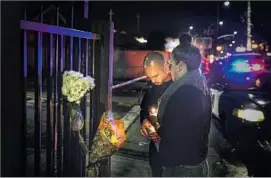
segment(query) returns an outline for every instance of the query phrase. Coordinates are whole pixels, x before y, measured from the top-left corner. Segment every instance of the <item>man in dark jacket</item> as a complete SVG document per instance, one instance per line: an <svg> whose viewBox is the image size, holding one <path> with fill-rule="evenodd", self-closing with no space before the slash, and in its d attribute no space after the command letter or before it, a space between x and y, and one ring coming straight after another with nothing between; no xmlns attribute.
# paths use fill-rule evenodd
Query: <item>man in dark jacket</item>
<svg viewBox="0 0 271 178"><path fill-rule="evenodd" d="M166 65L163 55L157 52L151 52L146 55L144 62L144 69L145 73L151 81L152 83L151 88L150 88L146 91L140 106L141 107L140 118L141 124L142 126L141 131L141 135L145 136L149 136L151 137L145 129L151 126L151 124L149 120L150 110L153 108L157 108L157 104L158 100L171 83L171 78ZM160 177L161 175L162 170L155 160L156 154L157 154L157 150L153 142L154 141L151 141L149 149L149 161L152 171L153 178L154 177Z"/></svg>
<svg viewBox="0 0 271 178"><path fill-rule="evenodd" d="M158 154L159 165L162 167L162 177L206 177L208 174L208 165L206 160L208 148L208 136L210 128L211 114L211 99L204 75L199 70L201 63L201 56L199 50L191 44L191 36L185 34L180 39L180 44L173 50L170 62L170 71L173 82L164 93L159 100L158 114L157 115L160 125L160 138Z"/></svg>

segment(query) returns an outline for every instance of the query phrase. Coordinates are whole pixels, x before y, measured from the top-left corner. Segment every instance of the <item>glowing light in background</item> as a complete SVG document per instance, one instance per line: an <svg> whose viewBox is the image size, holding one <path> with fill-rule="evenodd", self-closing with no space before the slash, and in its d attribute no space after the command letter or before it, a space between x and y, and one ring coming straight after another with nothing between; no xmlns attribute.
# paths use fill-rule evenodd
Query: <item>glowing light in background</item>
<svg viewBox="0 0 271 178"><path fill-rule="evenodd" d="M216 49L217 51L221 51L223 49L222 46L217 46Z"/></svg>
<svg viewBox="0 0 271 178"><path fill-rule="evenodd" d="M252 48L254 49L258 48L258 45L256 44L252 44Z"/></svg>
<svg viewBox="0 0 271 178"><path fill-rule="evenodd" d="M135 37L136 40L140 43L147 43L147 40L145 38L141 37Z"/></svg>
<svg viewBox="0 0 271 178"><path fill-rule="evenodd" d="M238 72L236 73L241 72L250 72L250 67L247 60L236 60L236 61L232 63L232 67L231 71L234 72Z"/></svg>
<svg viewBox="0 0 271 178"><path fill-rule="evenodd" d="M253 64L251 67L252 70L255 71L259 71L263 69L263 67L259 64Z"/></svg>
<svg viewBox="0 0 271 178"><path fill-rule="evenodd" d="M209 57L210 63L213 63L215 59L215 56L214 55L210 55Z"/></svg>
<svg viewBox="0 0 271 178"><path fill-rule="evenodd" d="M245 52L246 50L246 48L244 47L237 47L236 50L236 52Z"/></svg>
<svg viewBox="0 0 271 178"><path fill-rule="evenodd" d="M165 40L166 42L164 46L165 46L165 50L168 52L172 52L175 47L179 45L179 39L177 38L173 39L175 38L166 38Z"/></svg>
<svg viewBox="0 0 271 178"><path fill-rule="evenodd" d="M224 4L224 6L228 7L230 4L230 2L229 1L225 1Z"/></svg>
<svg viewBox="0 0 271 178"><path fill-rule="evenodd" d="M232 55L231 53L227 53L226 56L228 57Z"/></svg>

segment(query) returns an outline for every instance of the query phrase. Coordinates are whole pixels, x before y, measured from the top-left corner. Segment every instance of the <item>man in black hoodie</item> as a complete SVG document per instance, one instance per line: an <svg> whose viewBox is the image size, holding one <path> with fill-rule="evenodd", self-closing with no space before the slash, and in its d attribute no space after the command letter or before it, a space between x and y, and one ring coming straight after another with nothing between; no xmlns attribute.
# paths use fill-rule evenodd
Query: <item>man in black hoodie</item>
<svg viewBox="0 0 271 178"><path fill-rule="evenodd" d="M144 60L144 70L147 77L151 80L152 84L150 88L146 91L140 106L141 108L140 117L141 125L141 135L146 136L152 137L152 139L156 139L151 135L149 135L146 129L150 127L151 126L151 122L149 120L149 116L152 108L157 108L158 100L171 83L171 77L167 68L166 62L163 55L158 52L151 52L146 55L146 56ZM162 168L156 163L158 162L154 160L157 154L157 150L153 141L151 141L149 149L149 161L152 171L152 176L155 177L161 177Z"/></svg>

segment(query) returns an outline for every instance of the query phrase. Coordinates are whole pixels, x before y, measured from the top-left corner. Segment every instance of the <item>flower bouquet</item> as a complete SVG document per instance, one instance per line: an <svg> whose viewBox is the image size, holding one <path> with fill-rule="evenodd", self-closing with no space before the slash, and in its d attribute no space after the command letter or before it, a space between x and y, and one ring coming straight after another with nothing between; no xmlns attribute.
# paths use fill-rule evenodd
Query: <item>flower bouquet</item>
<svg viewBox="0 0 271 178"><path fill-rule="evenodd" d="M71 127L73 131L79 131L83 128L84 122L84 121L82 117L82 112L80 108L80 104L81 100L85 95L88 91L92 90L95 86L94 80L93 78L89 76L85 76L85 78L80 72L72 71L65 71L63 75L63 78L62 93L66 98L68 102L68 104L70 119Z"/></svg>
<svg viewBox="0 0 271 178"><path fill-rule="evenodd" d="M94 177L99 176L99 161L103 159L116 153L126 139L125 131L124 126L124 122L121 120L114 119L112 111L108 111L103 114L99 124L98 129L94 138L92 146L89 152L89 164L86 170L86 176L89 177Z"/></svg>

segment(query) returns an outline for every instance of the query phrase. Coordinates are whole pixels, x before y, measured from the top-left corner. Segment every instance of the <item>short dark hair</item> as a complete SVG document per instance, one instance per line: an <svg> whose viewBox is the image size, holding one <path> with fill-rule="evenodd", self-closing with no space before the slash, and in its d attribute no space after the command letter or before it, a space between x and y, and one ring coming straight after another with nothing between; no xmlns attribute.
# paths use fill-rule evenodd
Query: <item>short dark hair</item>
<svg viewBox="0 0 271 178"><path fill-rule="evenodd" d="M192 36L186 33L179 37L179 40L180 44L176 47L174 48L172 52L172 56L176 63L179 63L180 61L184 62L187 66L188 71L189 70L192 70L199 69L201 64L201 56L200 52L198 48L192 45Z"/></svg>
<svg viewBox="0 0 271 178"><path fill-rule="evenodd" d="M163 54L162 54L158 52L150 52L145 56L144 60L144 64L143 62L144 67L151 65L151 63L156 63L161 65L165 65L163 64L165 63Z"/></svg>

